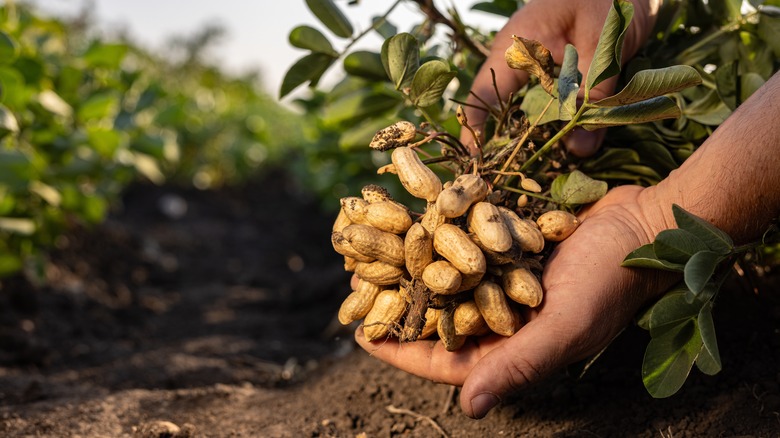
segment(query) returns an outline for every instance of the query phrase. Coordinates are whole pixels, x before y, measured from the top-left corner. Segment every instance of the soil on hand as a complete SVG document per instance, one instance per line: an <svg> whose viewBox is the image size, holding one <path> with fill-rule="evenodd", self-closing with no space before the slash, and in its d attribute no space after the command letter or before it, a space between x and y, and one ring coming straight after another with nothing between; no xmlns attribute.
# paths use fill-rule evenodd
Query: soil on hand
<svg viewBox="0 0 780 438"><path fill-rule="evenodd" d="M737 280L720 298L715 315L724 370L713 378L694 370L682 390L670 399L653 400L642 387L640 371L647 333L630 326L580 378L577 365L534 387L475 422L461 414L455 388L426 381L389 367L354 346L351 327L342 327L335 318L339 305L349 292L349 274L343 271L343 261L330 247L330 227L336 214L325 213L280 171L239 188L211 191L140 185L127 191L121 207L100 227L75 231L59 241L43 271L48 283L35 284L20 277L4 280L0 287L0 436L127 436L368 437L503 436L610 437L779 436L780 430L780 299L770 278L759 293Z"/></svg>

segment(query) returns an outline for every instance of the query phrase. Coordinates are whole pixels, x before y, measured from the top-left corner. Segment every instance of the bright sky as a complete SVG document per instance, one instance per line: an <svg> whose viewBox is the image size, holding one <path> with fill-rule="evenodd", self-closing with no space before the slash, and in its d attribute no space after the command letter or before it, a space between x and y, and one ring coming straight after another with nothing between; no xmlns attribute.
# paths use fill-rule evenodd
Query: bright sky
<svg viewBox="0 0 780 438"><path fill-rule="evenodd" d="M109 32L113 29L127 29L135 41L151 49L163 47L172 35L193 35L201 27L210 23L220 23L228 32L212 55L230 71L239 72L249 69L259 70L262 74L264 86L272 96L276 96L285 72L305 52L290 46L286 38L290 30L300 24L308 24L320 29L325 29L308 10L304 0L248 1L242 0L30 0L45 12L71 16L86 7L92 11L100 28ZM346 6L346 0L336 0L338 4L353 23L358 32L370 26L372 16L381 15L389 5L390 1L364 0L357 6ZM499 28L503 20L484 13L469 13L467 8L476 1L462 2L459 11L464 17L464 21L491 29ZM390 15L390 20L402 31L407 31L411 25L418 22L414 5L403 3ZM360 47L378 48L382 41L373 33ZM337 49L344 44L333 36L332 40Z"/></svg>

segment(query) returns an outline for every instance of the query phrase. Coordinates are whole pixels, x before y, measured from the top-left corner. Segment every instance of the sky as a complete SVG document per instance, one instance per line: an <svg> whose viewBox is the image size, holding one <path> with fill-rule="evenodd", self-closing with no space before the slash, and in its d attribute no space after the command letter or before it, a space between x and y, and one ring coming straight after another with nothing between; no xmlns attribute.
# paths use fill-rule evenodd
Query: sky
<svg viewBox="0 0 780 438"><path fill-rule="evenodd" d="M239 73L249 70L260 70L265 89L273 96L277 96L282 79L287 69L306 52L290 46L287 37L291 29L300 24L306 24L324 30L315 17L309 12L304 0L217 0L30 0L43 12L57 15L72 16L85 7L91 10L100 29L109 33L118 29L126 29L134 41L149 49L163 48L171 37L192 35L206 24L218 23L226 29L226 34L210 55L229 72ZM391 2L386 0L362 0L358 7L346 6L346 0L336 0L358 32L370 26L372 16L381 15ZM503 20L480 12L468 12L467 7L476 1L460 2L459 10L467 23L474 24L490 29L498 28ZM414 5L402 2L389 18L403 31L411 25L419 21ZM372 32L367 39L356 47L378 49L382 40ZM344 41L333 37L332 41L338 48L343 46Z"/></svg>

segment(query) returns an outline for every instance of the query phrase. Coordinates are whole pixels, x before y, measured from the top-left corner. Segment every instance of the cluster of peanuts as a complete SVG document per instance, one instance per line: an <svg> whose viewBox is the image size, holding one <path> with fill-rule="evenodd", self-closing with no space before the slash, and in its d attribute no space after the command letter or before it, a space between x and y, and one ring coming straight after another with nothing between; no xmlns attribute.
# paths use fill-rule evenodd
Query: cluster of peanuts
<svg viewBox="0 0 780 438"><path fill-rule="evenodd" d="M512 209L492 203L489 184L477 173L464 174L444 184L436 174L422 162L414 148L397 144L409 143L396 135L392 149L392 163L387 170L396 174L407 191L413 196L428 201L424 214L412 213L407 207L394 200L384 188L374 185L364 186L361 197L341 198L341 210L333 227L332 242L334 249L345 258L345 269L354 273L358 279L355 289L344 301L338 313L339 320L344 326L362 318L365 338L375 340L395 335L402 341L413 341L437 334L449 352L459 349L469 336L481 336L493 332L502 336L512 336L522 324L519 306L538 307L543 301L543 290L536 273L542 266L534 256L544 250L546 241L558 242L569 236L579 224L577 218L566 211L552 210L541 214L535 221L521 217Z"/></svg>

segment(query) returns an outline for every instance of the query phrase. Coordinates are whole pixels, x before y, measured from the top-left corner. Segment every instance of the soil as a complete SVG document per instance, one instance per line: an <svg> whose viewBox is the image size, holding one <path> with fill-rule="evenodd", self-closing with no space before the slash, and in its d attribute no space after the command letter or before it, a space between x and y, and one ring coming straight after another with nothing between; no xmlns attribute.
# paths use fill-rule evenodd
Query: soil
<svg viewBox="0 0 780 438"><path fill-rule="evenodd" d="M60 239L44 269L45 282L36 281L34 275L5 279L0 286L0 436L162 437L166 436L233 437L423 437L448 436L661 437L780 436L780 298L767 283L758 295L738 281L723 294L715 315L724 370L713 378L694 370L679 394L663 400L652 400L641 384L640 367L648 335L637 327L629 327L580 379L573 369L565 370L491 412L484 420L470 420L459 411L456 388L428 382L385 365L354 345L351 327L342 327L333 319L341 300L347 295L349 276L328 242L333 214L324 212L280 171L241 187L212 191L142 185L131 187L106 224L90 229L77 229Z"/></svg>

